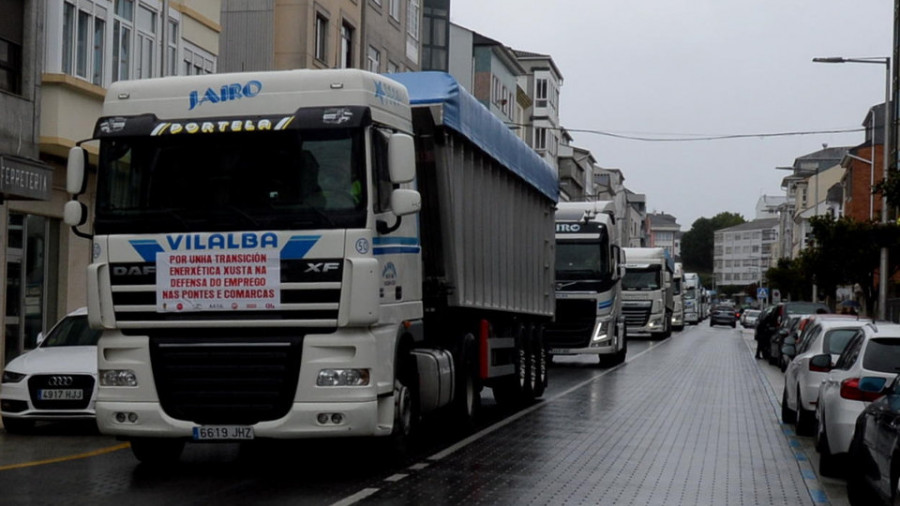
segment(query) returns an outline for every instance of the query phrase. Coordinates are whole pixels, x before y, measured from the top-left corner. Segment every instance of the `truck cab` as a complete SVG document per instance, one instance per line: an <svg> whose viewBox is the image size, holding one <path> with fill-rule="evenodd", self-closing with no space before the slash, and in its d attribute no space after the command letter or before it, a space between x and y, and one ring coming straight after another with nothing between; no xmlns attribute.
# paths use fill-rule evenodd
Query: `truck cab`
<svg viewBox="0 0 900 506"><path fill-rule="evenodd" d="M664 248L624 248L625 258L625 274L622 281L623 301L622 308L625 315L628 335L662 339L670 336L672 331L672 315L674 311L673 283L674 263Z"/></svg>

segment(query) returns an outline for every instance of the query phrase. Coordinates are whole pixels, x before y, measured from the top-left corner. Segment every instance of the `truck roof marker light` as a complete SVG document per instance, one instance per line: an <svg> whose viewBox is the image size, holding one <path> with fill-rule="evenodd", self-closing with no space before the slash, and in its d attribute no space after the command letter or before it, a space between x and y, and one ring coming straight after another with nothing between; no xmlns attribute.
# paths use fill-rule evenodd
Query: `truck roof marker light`
<svg viewBox="0 0 900 506"><path fill-rule="evenodd" d="M122 92L118 94L117 97L120 100L125 100L130 98L130 93L126 92Z"/></svg>
<svg viewBox="0 0 900 506"><path fill-rule="evenodd" d="M343 83L335 82L336 83L331 83L330 88L333 89L343 89L344 86Z"/></svg>

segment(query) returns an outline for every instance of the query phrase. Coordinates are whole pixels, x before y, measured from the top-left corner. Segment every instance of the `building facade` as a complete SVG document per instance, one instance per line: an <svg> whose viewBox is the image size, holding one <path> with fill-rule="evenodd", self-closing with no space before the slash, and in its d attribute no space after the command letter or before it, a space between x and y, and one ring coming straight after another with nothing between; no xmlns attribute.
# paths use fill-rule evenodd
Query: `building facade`
<svg viewBox="0 0 900 506"><path fill-rule="evenodd" d="M754 284L761 285L765 280L766 271L777 264L776 252L778 241L778 219L771 218L758 220L714 231L714 275L717 286L730 285L744 286Z"/></svg>
<svg viewBox="0 0 900 506"><path fill-rule="evenodd" d="M47 329L67 312L85 303L85 269L91 258L91 242L77 237L62 223L62 209L69 196L65 190L65 168L67 152L77 141L90 138L109 84L119 80L216 72L219 31L219 1L192 0L51 0L5 2L1 25L5 26L7 5L14 5L13 18L22 30L21 34L4 32L0 39L21 37L19 90L14 101L0 92L3 110L17 111L17 134L8 133L5 128L1 136L4 169L18 175L12 181L27 183L35 193L28 201L5 195L0 222L1 244L0 274L7 288L0 293L2 341L3 363L35 346L37 334ZM33 164L9 166L7 159L8 139L18 137L22 145L11 154L23 156L48 172L46 180L39 177ZM96 143L84 144L94 161L97 153ZM89 190L86 199L89 206L93 193Z"/></svg>
<svg viewBox="0 0 900 506"><path fill-rule="evenodd" d="M865 141L860 145L850 148L846 155L840 162L845 171L842 181L844 215L858 221L880 221L882 202L881 196L872 193L872 187L883 179L884 170L883 157L884 141L884 103L871 108L862 124L865 128Z"/></svg>
<svg viewBox="0 0 900 506"><path fill-rule="evenodd" d="M647 228L649 236L649 247L660 247L665 249L674 260L680 261L680 253L681 227L674 216L661 212L655 212L647 215Z"/></svg>

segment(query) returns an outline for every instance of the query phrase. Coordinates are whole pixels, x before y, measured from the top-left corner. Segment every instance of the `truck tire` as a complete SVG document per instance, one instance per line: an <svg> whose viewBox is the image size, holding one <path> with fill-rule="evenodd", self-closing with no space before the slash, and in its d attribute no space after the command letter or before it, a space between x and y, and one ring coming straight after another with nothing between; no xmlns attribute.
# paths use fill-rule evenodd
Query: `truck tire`
<svg viewBox="0 0 900 506"><path fill-rule="evenodd" d="M398 356L395 374L393 395L394 399L394 417L389 447L394 456L400 457L407 453L418 422L419 413L417 405L418 393L416 389L417 381L417 371L416 358L407 351L403 351Z"/></svg>
<svg viewBox="0 0 900 506"><path fill-rule="evenodd" d="M460 353L456 360L456 375L454 389L454 398L451 404L451 417L454 421L453 426L462 430L467 431L475 426L475 419L480 406L480 391L478 383L477 343L473 334L468 333L463 336Z"/></svg>
<svg viewBox="0 0 900 506"><path fill-rule="evenodd" d="M532 355L527 346L527 337L529 333L529 326L518 322L514 328L515 346L513 353L514 374L500 379L491 387L497 403L503 406L517 407L530 397L532 390L529 383L529 379L532 375Z"/></svg>
<svg viewBox="0 0 900 506"><path fill-rule="evenodd" d="M137 438L131 440L130 444L133 454L140 462L150 465L158 465L169 464L177 461L183 451L185 445L185 441L180 439L158 438Z"/></svg>

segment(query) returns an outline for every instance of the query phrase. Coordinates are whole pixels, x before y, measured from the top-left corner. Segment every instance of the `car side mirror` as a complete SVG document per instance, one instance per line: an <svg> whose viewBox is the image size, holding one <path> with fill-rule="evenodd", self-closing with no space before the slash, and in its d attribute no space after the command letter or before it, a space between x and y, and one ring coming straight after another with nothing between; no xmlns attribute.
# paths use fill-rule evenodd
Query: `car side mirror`
<svg viewBox="0 0 900 506"><path fill-rule="evenodd" d="M809 370L816 372L829 372L832 370L833 366L831 362L831 354L819 354L811 357L809 364Z"/></svg>

